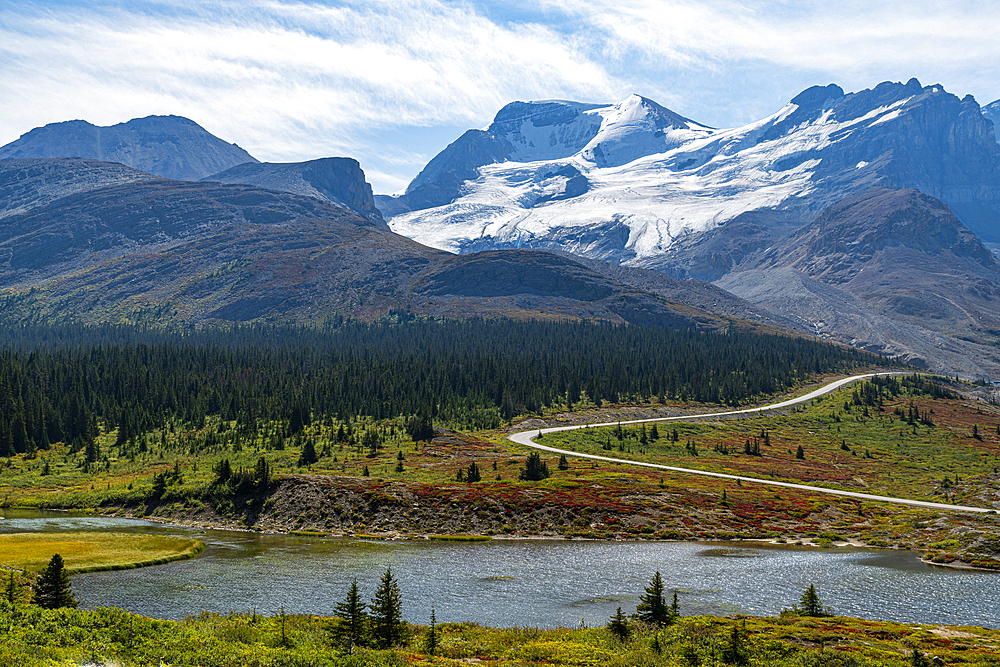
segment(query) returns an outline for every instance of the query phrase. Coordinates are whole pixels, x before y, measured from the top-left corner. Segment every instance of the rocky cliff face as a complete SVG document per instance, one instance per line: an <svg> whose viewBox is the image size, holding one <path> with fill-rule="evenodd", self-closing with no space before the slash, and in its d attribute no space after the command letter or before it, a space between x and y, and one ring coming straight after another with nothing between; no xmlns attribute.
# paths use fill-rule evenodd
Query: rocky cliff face
<svg viewBox="0 0 1000 667"><path fill-rule="evenodd" d="M983 107L982 111L984 116L994 124L994 135L998 142L1000 142L1000 100L997 100Z"/></svg>
<svg viewBox="0 0 1000 667"><path fill-rule="evenodd" d="M387 229L384 219L375 205L371 187L357 161L351 158L332 157L297 163L244 163L208 177L201 180L224 183L253 185L258 187L310 197L352 210L364 216L374 223Z"/></svg>
<svg viewBox="0 0 1000 667"><path fill-rule="evenodd" d="M211 134L192 120L176 116L151 116L108 127L95 126L85 121L77 120L51 124L31 130L15 141L0 148L0 159L76 157L120 163L148 173L172 179L194 181L244 162L256 162L255 158L238 146L226 142Z"/></svg>

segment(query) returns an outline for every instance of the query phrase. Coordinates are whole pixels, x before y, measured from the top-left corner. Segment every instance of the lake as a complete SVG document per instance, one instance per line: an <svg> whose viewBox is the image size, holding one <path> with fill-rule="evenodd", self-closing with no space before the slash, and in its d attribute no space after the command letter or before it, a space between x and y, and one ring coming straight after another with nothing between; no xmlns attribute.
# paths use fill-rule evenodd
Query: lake
<svg viewBox="0 0 1000 667"><path fill-rule="evenodd" d="M471 543L420 541L381 542L340 538L319 538L196 529L125 519L8 510L0 514L0 532L92 530L164 533L199 537L208 548L196 559L136 570L74 575L71 585L82 607L114 606L152 617L176 620L203 610L219 612L242 611L330 614L355 577L366 599L371 597L385 568L390 566L402 590L404 619L426 624L433 605L438 621L471 621L488 626L602 626L618 606L630 614L653 573L660 570L667 590L678 589L681 613L773 615L797 603L802 592L813 582L823 603L839 614L885 620L997 627L1000 604L1000 574L942 569L923 564L916 553L854 549L827 549L735 543L615 542L548 540L499 540Z"/></svg>

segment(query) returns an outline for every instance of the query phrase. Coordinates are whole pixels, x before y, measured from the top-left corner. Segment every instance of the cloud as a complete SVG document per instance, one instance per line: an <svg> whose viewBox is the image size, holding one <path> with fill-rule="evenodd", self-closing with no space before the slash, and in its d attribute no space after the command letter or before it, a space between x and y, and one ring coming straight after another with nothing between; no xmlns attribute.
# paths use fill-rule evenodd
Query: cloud
<svg viewBox="0 0 1000 667"><path fill-rule="evenodd" d="M330 155L357 156L379 192L399 189L441 148L468 127L486 126L500 107L513 100L557 98L613 102L637 91L697 120L720 126L740 124L769 114L806 86L836 82L850 91L916 75L925 83L941 83L960 96L972 91L984 103L1000 96L1000 83L995 80L1000 44L990 30L1000 22L1000 9L977 2L821 2L807 0L748 3L725 0L544 0L540 3L514 0L347 0L324 2L257 0L250 2L173 0L27 2L0 8L0 145L41 124L77 118L107 125L150 114L182 114L265 160L301 160Z"/></svg>
<svg viewBox="0 0 1000 667"><path fill-rule="evenodd" d="M168 12L138 11L107 6L98 11L65 7L60 10L10 9L0 12L0 64L5 74L0 83L5 99L19 99L19 109L2 111L0 130L8 141L38 124L80 117L103 125L159 112L191 116L212 132L239 143L261 159L286 160L369 149L352 138L375 127L472 126L487 124L499 107L513 99L558 96L598 99L615 86L600 64L578 56L569 39L534 23L497 26L468 6L428 0L407 0L400 2L348 2L336 7L284 2L263 2L237 12L223 3L212 8L175 2ZM431 156L418 151L423 162Z"/></svg>

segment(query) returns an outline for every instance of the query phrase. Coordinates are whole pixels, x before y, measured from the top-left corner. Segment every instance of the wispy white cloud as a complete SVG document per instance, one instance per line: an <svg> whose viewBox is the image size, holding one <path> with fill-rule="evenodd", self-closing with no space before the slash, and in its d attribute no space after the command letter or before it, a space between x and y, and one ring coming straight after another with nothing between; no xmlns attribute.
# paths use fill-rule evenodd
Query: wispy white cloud
<svg viewBox="0 0 1000 667"><path fill-rule="evenodd" d="M924 83L939 82L957 94L974 93L983 103L999 96L1000 44L991 31L1000 21L1000 9L981 2L821 2L806 0L747 3L724 0L548 0L519 3L515 0L346 0L323 2L283 0L226 1L28 2L0 7L0 145L39 124L77 118L105 125L151 114L173 113L189 117L265 160L299 160L328 155L350 155L359 158L379 192L399 189L436 151L466 128L485 125L502 105L514 99L565 98L611 102L637 91L700 121L729 126L767 114L807 85L836 82L851 90L917 75Z"/></svg>
<svg viewBox="0 0 1000 667"><path fill-rule="evenodd" d="M497 26L468 6L428 0L408 0L400 2L357 2L332 8L301 3L265 2L236 13L224 4L212 11L179 3L169 15L113 9L98 11L68 7L58 11L36 11L31 7L0 11L0 91L5 99L18 101L0 112L0 140L8 141L38 124L80 117L104 125L158 112L188 115L214 133L239 143L261 159L282 160L371 151L353 137L377 127L408 128L432 125L463 126L481 125L510 99L558 96L600 98L615 85L599 64L577 55L567 39L537 24ZM410 149L402 151L425 162L431 155ZM386 164L398 163L398 156L388 156Z"/></svg>

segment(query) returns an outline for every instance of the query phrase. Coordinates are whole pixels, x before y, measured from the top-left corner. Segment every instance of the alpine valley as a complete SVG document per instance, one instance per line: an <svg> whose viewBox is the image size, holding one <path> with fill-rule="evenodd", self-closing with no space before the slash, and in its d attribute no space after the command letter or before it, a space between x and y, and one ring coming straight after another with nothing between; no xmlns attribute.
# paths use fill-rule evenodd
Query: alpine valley
<svg viewBox="0 0 1000 667"><path fill-rule="evenodd" d="M1000 265L991 250L1000 249L1000 150L993 127L1000 101L985 106L912 79L850 94L833 84L804 91L771 116L741 128L714 129L635 94L615 105L558 101L512 102L483 130L469 130L432 159L400 196L374 196L357 160L341 157L282 164L263 163L183 117L153 116L102 129L80 120L53 124L29 132L0 150L0 298L5 322L122 321L320 321L343 315L370 319L398 309L425 315L607 320L685 328L724 328L736 320L837 340L939 371L979 377L1000 375Z"/></svg>
<svg viewBox="0 0 1000 667"><path fill-rule="evenodd" d="M1000 249L1000 150L993 127L1000 101L982 108L970 95L961 99L937 85L923 86L915 79L848 94L836 85L806 89L771 116L737 129L712 129L636 94L614 106L557 101L512 103L501 109L488 129L468 131L428 163L401 196L375 198L393 230L431 246L458 252L503 248L549 248L627 267L651 269L676 277L707 280L819 335L900 357L921 366L976 375L996 375L998 334L995 317L1000 267L987 248Z"/></svg>

